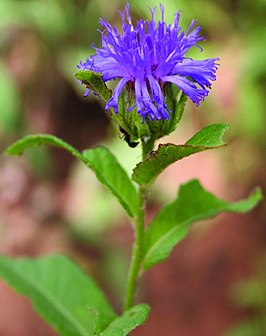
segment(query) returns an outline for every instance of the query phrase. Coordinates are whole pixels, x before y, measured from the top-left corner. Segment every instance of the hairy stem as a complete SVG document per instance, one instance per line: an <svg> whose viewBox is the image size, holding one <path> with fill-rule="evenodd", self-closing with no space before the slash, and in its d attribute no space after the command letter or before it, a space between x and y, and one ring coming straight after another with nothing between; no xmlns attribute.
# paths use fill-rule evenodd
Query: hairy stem
<svg viewBox="0 0 266 336"><path fill-rule="evenodd" d="M143 186L139 186L139 209L138 214L135 220L134 226L135 230L135 240L133 246L131 262L128 275L126 293L124 305L124 311L128 310L133 305L134 301L135 291L136 293L137 280L140 274L142 258L143 254L144 243L145 223L146 208L147 188ZM153 145L142 142L142 157L144 161L150 152L152 151Z"/></svg>

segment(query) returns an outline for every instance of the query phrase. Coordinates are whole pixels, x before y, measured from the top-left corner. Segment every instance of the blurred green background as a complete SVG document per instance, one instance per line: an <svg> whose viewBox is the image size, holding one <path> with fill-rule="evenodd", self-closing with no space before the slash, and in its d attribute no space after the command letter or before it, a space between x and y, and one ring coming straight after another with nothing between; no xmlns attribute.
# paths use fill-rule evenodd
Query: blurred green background
<svg viewBox="0 0 266 336"><path fill-rule="evenodd" d="M94 52L90 44L100 45L99 18L107 17L114 25L121 26L118 10L124 9L125 1L111 0L0 0L0 142L1 150L20 137L32 133L52 133L71 143L80 150L102 143L110 148L129 172L140 159L140 149L129 149L116 127L110 123L100 103L91 95L87 98L83 98L84 88L74 79L77 64ZM220 65L216 80L206 101L198 108L188 102L184 117L175 133L161 142L182 142L203 126L213 122L223 122L232 125L226 141L231 145L217 153L200 154L197 158L184 160L184 166L175 165L159 178L154 187L149 206L149 217L153 216L159 205L174 196L179 183L193 177L199 177L205 186L219 195L232 199L244 196L257 184L266 189L265 123L266 61L265 53L266 27L265 20L266 0L227 0L168 0L165 4L166 22L171 23L177 10L182 10L181 25L185 31L193 18L197 20L207 41L201 43L203 54L196 47L190 54L197 59L220 57ZM28 151L21 159L0 157L0 206L2 214L0 220L0 252L15 255L36 255L58 251L71 255L97 277L106 288L112 301L119 307L123 291L132 234L128 221L120 206L98 183L92 173L59 150L43 148ZM266 334L264 316L266 309L265 300L256 300L258 290L265 291L265 248L265 203L245 219L226 216L215 222L196 225L191 236L180 248L165 267L170 269L175 259L190 265L182 256L202 241L209 261L205 272L218 268L215 274L231 274L231 279L218 285L217 292L222 290L225 303L214 295L214 306L209 306L208 295L200 299L195 312L188 304L160 303L157 289L163 293L169 292L167 276L160 284L152 271L140 291L140 298L157 302L151 324L158 319L169 328L160 330L168 335L218 335L261 336ZM150 17L149 6L158 8L157 14L159 19L159 1L130 1L132 18ZM217 234L221 233L220 255L227 253L228 263L222 272L208 242L208 237ZM203 288L195 290L208 293L209 284L203 267L199 264L192 272L203 272ZM15 335L6 318L0 321L0 330L4 336ZM159 329L149 324L135 335L159 335ZM228 234L237 250L226 250ZM241 298L248 298L243 305L236 284L246 282L247 286L241 285ZM180 288L175 284L173 296L178 303ZM184 273L177 268L173 276L184 280ZM25 334L39 335L37 329L25 329ZM198 314L204 301L206 306L204 317ZM194 324L182 317L187 311ZM210 310L215 311L212 324L209 319ZM31 325L32 317L22 324ZM192 282L190 288L197 288L197 283ZM167 314L173 319L164 319ZM223 223L230 222L230 228Z"/></svg>

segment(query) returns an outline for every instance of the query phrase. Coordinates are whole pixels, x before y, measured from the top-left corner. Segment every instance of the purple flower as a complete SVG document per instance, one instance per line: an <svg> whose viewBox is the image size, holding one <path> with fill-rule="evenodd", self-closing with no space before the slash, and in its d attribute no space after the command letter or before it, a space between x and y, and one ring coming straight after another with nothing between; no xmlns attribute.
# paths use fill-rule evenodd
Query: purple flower
<svg viewBox="0 0 266 336"><path fill-rule="evenodd" d="M132 24L129 9L128 2L124 12L120 12L123 23L121 33L106 20L99 20L104 29L102 33L102 48L95 48L97 53L79 64L79 68L98 72L102 74L105 82L113 79L120 78L114 90L111 98L106 105L106 109L113 107L116 113L118 112L118 100L125 86L134 90L135 98L135 105L128 109L130 111L134 106L145 121L146 116L151 120L169 119L169 111L165 103L163 91L164 83L169 82L178 86L197 106L207 95L212 81L216 80L217 58L202 60L195 60L184 56L191 47L196 46L202 50L196 43L204 39L199 34L201 27L195 27L196 21L192 21L187 31L183 32L179 26L180 12L175 13L175 19L172 25L167 25L164 20L164 8L161 4L162 19L156 24L154 17L155 9L151 11L151 21L138 20L136 27Z"/></svg>

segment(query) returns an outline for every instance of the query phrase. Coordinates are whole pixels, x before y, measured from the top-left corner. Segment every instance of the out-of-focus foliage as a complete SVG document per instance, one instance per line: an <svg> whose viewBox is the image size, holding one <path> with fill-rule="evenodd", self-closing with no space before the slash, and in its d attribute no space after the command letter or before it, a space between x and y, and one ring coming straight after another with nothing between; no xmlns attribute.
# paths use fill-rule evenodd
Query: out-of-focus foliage
<svg viewBox="0 0 266 336"><path fill-rule="evenodd" d="M1 72L0 81L0 93L1 91L0 98L0 137L11 133L15 131L17 126L18 120L19 106L19 102L18 93L13 81L10 77L5 67L4 62L0 61L0 74Z"/></svg>
<svg viewBox="0 0 266 336"><path fill-rule="evenodd" d="M41 62L48 62L52 59L63 72L71 78L75 69L75 65L79 62L81 58L88 56L91 51L90 44L98 40L98 34L97 30L99 17L103 15L100 2L96 1L55 0L49 0L45 1L37 0L6 0L0 2L0 22L1 38L0 45L3 51L7 46L15 30L20 29L27 29L36 33L39 40L44 46L45 53ZM75 78L72 78L73 83Z"/></svg>
<svg viewBox="0 0 266 336"><path fill-rule="evenodd" d="M249 309L252 313L249 317L244 320L231 329L225 336L243 336L256 335L260 336L265 335L266 331L266 322L265 318L266 308L266 284L265 259L265 255L263 255L264 259L262 263L259 266L259 271L256 278L254 277L248 280L244 280L241 282L236 284L233 289L233 299L235 303L239 308L244 309Z"/></svg>

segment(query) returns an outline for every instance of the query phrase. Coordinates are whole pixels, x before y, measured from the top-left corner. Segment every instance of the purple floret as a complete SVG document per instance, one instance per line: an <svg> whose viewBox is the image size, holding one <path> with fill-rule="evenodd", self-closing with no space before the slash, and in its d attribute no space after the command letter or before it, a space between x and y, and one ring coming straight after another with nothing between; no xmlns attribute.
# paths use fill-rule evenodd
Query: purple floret
<svg viewBox="0 0 266 336"><path fill-rule="evenodd" d="M151 11L151 21L138 20L136 27L132 25L128 2L124 12L120 13L123 22L121 34L106 20L99 20L104 29L102 33L102 48L95 48L96 53L77 66L82 69L96 71L102 74L104 82L114 79L121 78L114 90L111 98L106 105L106 109L113 108L116 113L118 112L118 100L125 86L129 81L134 91L136 103L134 106L145 121L147 116L150 120L169 119L170 112L166 106L162 89L165 82L169 82L176 85L198 106L203 99L208 95L211 84L216 78L217 62L218 58L202 60L194 60L184 56L191 47L196 46L201 49L197 44L203 37L199 35L200 27L195 27L196 21L193 20L186 33L179 26L180 12L175 13L175 19L172 25L167 25L164 20L164 8L161 4L162 19L156 24L154 17L155 9Z"/></svg>

